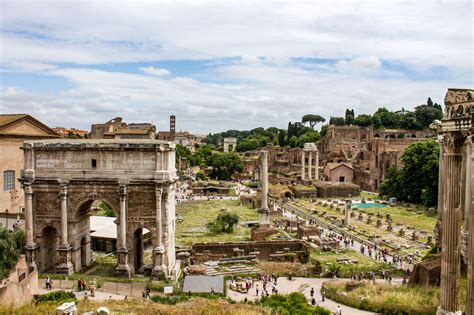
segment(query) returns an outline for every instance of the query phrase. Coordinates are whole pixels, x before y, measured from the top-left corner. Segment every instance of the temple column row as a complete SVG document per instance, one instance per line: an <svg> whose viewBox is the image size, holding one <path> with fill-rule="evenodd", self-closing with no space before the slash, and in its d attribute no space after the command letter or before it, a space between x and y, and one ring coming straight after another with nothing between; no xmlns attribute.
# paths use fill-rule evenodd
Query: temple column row
<svg viewBox="0 0 474 315"><path fill-rule="evenodd" d="M462 314L459 310L459 289L461 249L460 238L460 234L462 215L461 204L462 195L461 191L463 146L465 138L460 132L447 132L444 137L445 144L443 156L445 172L450 175L445 177L443 183L442 224L441 229L443 234L442 238L441 267L441 281L440 304L437 314Z"/></svg>
<svg viewBox="0 0 474 315"><path fill-rule="evenodd" d="M313 151L309 151L304 149L300 152L302 152L301 161L301 178L303 181L306 180L306 175L308 175L308 180L313 180ZM314 167L315 171L314 172L315 174L314 179L318 180L319 176L319 151L315 149ZM308 164L306 167L306 152L308 152Z"/></svg>

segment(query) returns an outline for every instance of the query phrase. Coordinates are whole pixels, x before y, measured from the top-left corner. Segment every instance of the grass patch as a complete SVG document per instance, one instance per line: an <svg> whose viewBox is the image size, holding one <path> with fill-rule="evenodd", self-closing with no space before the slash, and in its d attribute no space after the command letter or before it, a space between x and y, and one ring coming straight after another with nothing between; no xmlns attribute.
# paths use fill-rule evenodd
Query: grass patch
<svg viewBox="0 0 474 315"><path fill-rule="evenodd" d="M258 219L258 212L254 209L249 208L245 206L241 206L239 201L233 200L201 200L195 201L183 202L176 206L176 212L179 216L184 218L184 220L176 224L176 243L179 245L191 245L197 242L220 242L241 241L250 240L250 229L241 224L246 221L253 221ZM216 234L211 233L207 230L206 225L214 220L221 211L222 208L238 214L240 218L240 223L236 225L232 233Z"/></svg>
<svg viewBox="0 0 474 315"><path fill-rule="evenodd" d="M39 295L34 297L34 301L35 303L48 302L58 302L58 304L66 302L76 301L76 298L74 293L69 291L59 290L57 291L53 291L45 294Z"/></svg>
<svg viewBox="0 0 474 315"><path fill-rule="evenodd" d="M324 308L317 306L314 307L309 305L308 304L305 297L302 293L298 292L294 292L287 295L272 295L268 297L264 297L255 303L263 306L268 307L274 310L274 313L281 315L305 314L328 315L333 314L328 310Z"/></svg>
<svg viewBox="0 0 474 315"><path fill-rule="evenodd" d="M383 314L389 314L422 315L435 314L439 303L439 287L395 285L362 283L359 287L349 292L346 289L347 282L343 281L331 281L324 283L323 288L327 297L341 303L360 309ZM461 281L461 291L460 298L461 304L465 302L466 281ZM464 304L460 306L464 311Z"/></svg>
<svg viewBox="0 0 474 315"><path fill-rule="evenodd" d="M377 261L356 251L349 248L350 249L344 249L337 252L329 251L310 251L310 261L314 263L316 262L320 263L323 270L323 276L333 276L326 273L332 266L337 266L338 272L338 277L348 278L351 277L352 273L361 272L380 272L383 270L392 270L396 268L380 261ZM358 263L340 263L336 261L340 259L358 260ZM399 275L401 276L405 273L401 270L394 273L395 276Z"/></svg>

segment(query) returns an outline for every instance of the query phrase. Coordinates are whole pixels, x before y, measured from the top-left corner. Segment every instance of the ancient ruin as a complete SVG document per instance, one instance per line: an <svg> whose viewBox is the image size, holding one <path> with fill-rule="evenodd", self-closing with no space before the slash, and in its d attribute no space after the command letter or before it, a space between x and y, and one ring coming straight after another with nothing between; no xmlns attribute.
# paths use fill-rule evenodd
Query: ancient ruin
<svg viewBox="0 0 474 315"><path fill-rule="evenodd" d="M316 144L312 143L305 143L301 155L301 180L303 181L307 180L310 181L319 179L319 153ZM315 153L314 162L313 161L313 152ZM308 158L305 156L308 155Z"/></svg>
<svg viewBox="0 0 474 315"><path fill-rule="evenodd" d="M142 231L146 228L152 234L153 254L152 274L158 278L175 277L179 274L179 266L175 259L175 183L177 179L175 167L175 145L168 142L152 140L65 140L48 140L28 141L23 144L25 164L21 179L25 192L25 209L27 248L27 262L30 269L37 269L41 272L55 272L69 274L77 272L90 263L90 207L95 200L103 200L113 208L117 218L117 273L127 276L139 272L144 268Z"/></svg>
<svg viewBox="0 0 474 315"><path fill-rule="evenodd" d="M440 304L437 314L461 314L459 303L459 291L461 252L463 252L468 266L468 273L467 314L474 314L474 277L473 273L474 261L474 215L471 196L473 192L471 187L472 161L471 129L473 125L474 91L463 89L449 89L445 97L445 112L441 122L435 122L434 126L438 128L439 142L441 147L440 162L440 173L447 175L442 177L441 189L442 193L439 197L439 208L440 214L438 218L442 221L438 224L441 234L441 293ZM461 222L464 216L464 230L461 234Z"/></svg>

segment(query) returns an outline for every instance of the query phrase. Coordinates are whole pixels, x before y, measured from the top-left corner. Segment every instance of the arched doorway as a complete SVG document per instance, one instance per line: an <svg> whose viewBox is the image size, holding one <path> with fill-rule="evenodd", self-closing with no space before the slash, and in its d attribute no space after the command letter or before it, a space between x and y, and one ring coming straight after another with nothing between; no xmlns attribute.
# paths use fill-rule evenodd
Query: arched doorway
<svg viewBox="0 0 474 315"><path fill-rule="evenodd" d="M134 265L135 273L144 273L147 269L151 270L152 266L152 257L151 234L149 230L145 228L138 228L134 233Z"/></svg>
<svg viewBox="0 0 474 315"><path fill-rule="evenodd" d="M47 271L55 267L57 263L58 253L57 255L57 250L59 243L59 235L57 229L51 226L48 226L43 229L42 234L42 270Z"/></svg>

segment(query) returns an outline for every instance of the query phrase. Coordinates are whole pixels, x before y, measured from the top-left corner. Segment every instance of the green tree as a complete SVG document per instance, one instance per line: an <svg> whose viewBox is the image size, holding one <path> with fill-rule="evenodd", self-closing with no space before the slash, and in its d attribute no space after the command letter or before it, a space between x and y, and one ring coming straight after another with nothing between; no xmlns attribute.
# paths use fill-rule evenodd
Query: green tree
<svg viewBox="0 0 474 315"><path fill-rule="evenodd" d="M11 270L17 263L21 254L24 253L24 249L26 244L24 232L20 230L12 231L8 231L5 227L0 226L0 280L5 278L9 275Z"/></svg>
<svg viewBox="0 0 474 315"><path fill-rule="evenodd" d="M280 147L284 147L286 144L286 140L285 142L286 137L286 133L287 133L285 130L281 129L278 134L278 143Z"/></svg>
<svg viewBox="0 0 474 315"><path fill-rule="evenodd" d="M413 143L406 149L402 158L403 166L400 170L389 170L385 180L381 183L380 191L381 195L388 197L396 196L399 200L423 204L427 206L433 206L437 204L438 175L439 161L439 146L436 141L426 141Z"/></svg>
<svg viewBox="0 0 474 315"><path fill-rule="evenodd" d="M420 105L415 108L415 115L417 120L422 127L427 128L428 128L433 121L442 119L443 114L441 110L432 106L426 105Z"/></svg>
<svg viewBox="0 0 474 315"><path fill-rule="evenodd" d="M298 138L296 136L292 136L289 140L289 146L292 148L296 148L298 145Z"/></svg>
<svg viewBox="0 0 474 315"><path fill-rule="evenodd" d="M98 209L99 207L102 211L103 209L104 216L109 217L115 217L115 215L114 211L110 205L105 202L101 201L98 205Z"/></svg>
<svg viewBox="0 0 474 315"><path fill-rule="evenodd" d="M372 119L371 115L363 114L359 115L355 118L354 124L358 126L365 127L369 126L372 124L371 117Z"/></svg>
<svg viewBox="0 0 474 315"><path fill-rule="evenodd" d="M330 119L329 124L332 125L341 126L345 125L345 121L344 117L330 117Z"/></svg>
<svg viewBox="0 0 474 315"><path fill-rule="evenodd" d="M350 115L347 115L345 119L345 125L353 125L355 124L355 120L354 116Z"/></svg>
<svg viewBox="0 0 474 315"><path fill-rule="evenodd" d="M236 149L238 152L242 152L254 150L258 149L260 145L260 141L255 138L251 138L249 137L237 143Z"/></svg>
<svg viewBox="0 0 474 315"><path fill-rule="evenodd" d="M205 180L207 179L204 173L200 171L199 170L196 174L196 180Z"/></svg>
<svg viewBox="0 0 474 315"><path fill-rule="evenodd" d="M219 233L232 233L234 225L238 223L239 221L239 217L237 213L231 212L225 212L223 213L219 213L215 221L208 223L207 226L210 232L218 234Z"/></svg>
<svg viewBox="0 0 474 315"><path fill-rule="evenodd" d="M321 122L325 122L325 118L322 117L322 116L314 114L307 114L302 117L302 123L309 123L311 128L314 129L315 125Z"/></svg>
<svg viewBox="0 0 474 315"><path fill-rule="evenodd" d="M313 143L319 140L320 140L320 134L316 131L311 131L304 134L299 137L297 142L297 146L302 147L303 147L305 143Z"/></svg>
<svg viewBox="0 0 474 315"><path fill-rule="evenodd" d="M236 153L232 152L226 153L213 153L208 165L212 167L211 177L216 178L220 180L227 180L231 179L234 174L243 170L244 165L240 158Z"/></svg>

